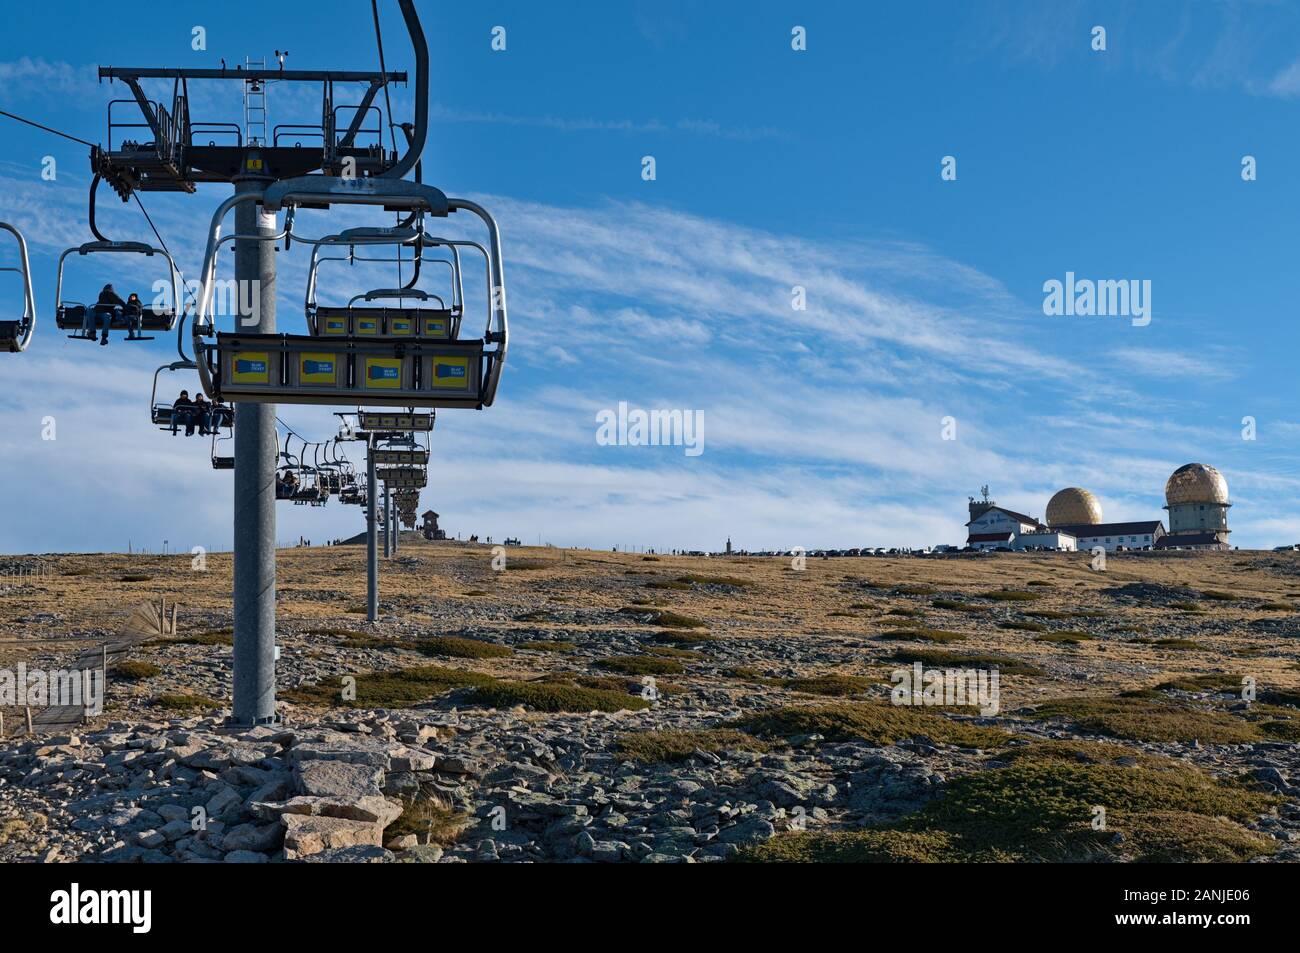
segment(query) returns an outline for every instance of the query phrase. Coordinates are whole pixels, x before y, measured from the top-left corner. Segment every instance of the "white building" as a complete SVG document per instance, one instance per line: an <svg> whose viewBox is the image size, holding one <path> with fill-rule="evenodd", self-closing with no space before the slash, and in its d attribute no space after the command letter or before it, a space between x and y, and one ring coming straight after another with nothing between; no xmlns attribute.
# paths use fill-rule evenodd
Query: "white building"
<svg viewBox="0 0 1300 953"><path fill-rule="evenodd" d="M982 500L969 499L970 519L966 525L968 530L967 546L979 549L994 549L1001 546L1014 548L1015 542L1021 535L1047 532L1047 527L1033 517L996 505L988 496L988 489L984 486Z"/></svg>
<svg viewBox="0 0 1300 953"><path fill-rule="evenodd" d="M1059 531L1073 535L1077 541L1078 549L1087 551L1100 547L1111 553L1121 546L1128 549L1154 548L1166 532L1161 520L1115 523L1093 523L1055 527Z"/></svg>
<svg viewBox="0 0 1300 953"><path fill-rule="evenodd" d="M1044 549L1074 552L1078 550L1078 543L1075 537L1068 533L1058 530L1047 530L1018 534L1011 545L1014 549L1019 550Z"/></svg>

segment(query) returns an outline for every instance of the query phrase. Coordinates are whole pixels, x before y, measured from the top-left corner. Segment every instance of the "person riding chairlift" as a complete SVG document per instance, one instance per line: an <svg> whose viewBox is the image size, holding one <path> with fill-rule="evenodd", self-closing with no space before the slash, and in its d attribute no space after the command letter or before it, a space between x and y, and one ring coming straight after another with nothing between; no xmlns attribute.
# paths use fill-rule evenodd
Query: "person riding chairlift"
<svg viewBox="0 0 1300 953"><path fill-rule="evenodd" d="M291 499L297 489L298 481L296 474L290 469L286 468L277 478L276 483L277 499Z"/></svg>
<svg viewBox="0 0 1300 953"><path fill-rule="evenodd" d="M129 296L123 308L123 314L128 323L128 339L135 339L142 336L143 303L137 294L133 292Z"/></svg>
<svg viewBox="0 0 1300 953"><path fill-rule="evenodd" d="M125 311L127 304L115 292L111 284L106 284L100 293L95 305L85 310L82 329L87 339L93 341L102 319L103 329L100 344L107 345L114 312L117 308Z"/></svg>
<svg viewBox="0 0 1300 953"><path fill-rule="evenodd" d="M198 393L194 399L193 408L193 420L198 425L200 435L205 436L210 435L212 415L212 406L202 393Z"/></svg>
<svg viewBox="0 0 1300 953"><path fill-rule="evenodd" d="M177 435L178 427L183 424L186 428L186 436L192 436L195 431L197 405L190 398L187 390L182 390L178 398L172 406L172 436Z"/></svg>

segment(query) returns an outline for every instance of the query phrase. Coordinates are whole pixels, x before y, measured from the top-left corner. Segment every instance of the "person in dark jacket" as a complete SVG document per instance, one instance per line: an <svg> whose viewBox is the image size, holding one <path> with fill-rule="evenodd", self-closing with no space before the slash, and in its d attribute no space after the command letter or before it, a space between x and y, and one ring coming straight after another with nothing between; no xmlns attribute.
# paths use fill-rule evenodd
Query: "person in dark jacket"
<svg viewBox="0 0 1300 953"><path fill-rule="evenodd" d="M196 405L190 398L187 390L182 390L172 409L172 434L176 435L180 425L184 424L186 428L186 436L193 436L195 429L195 417Z"/></svg>
<svg viewBox="0 0 1300 953"><path fill-rule="evenodd" d="M94 307L87 310L87 316L89 320L88 337L93 341L95 332L102 320L103 328L100 344L107 345L114 312L117 308L125 310L126 304L116 293L111 284L106 284L101 291ZM83 331L88 329L83 323Z"/></svg>
<svg viewBox="0 0 1300 953"><path fill-rule="evenodd" d="M211 412L212 406L202 393L197 393L194 400L193 413L194 422L198 424L200 435L207 436L210 431Z"/></svg>
<svg viewBox="0 0 1300 953"><path fill-rule="evenodd" d="M123 313L128 323L128 339L134 339L142 336L142 327L143 305L137 293L131 293L124 305Z"/></svg>

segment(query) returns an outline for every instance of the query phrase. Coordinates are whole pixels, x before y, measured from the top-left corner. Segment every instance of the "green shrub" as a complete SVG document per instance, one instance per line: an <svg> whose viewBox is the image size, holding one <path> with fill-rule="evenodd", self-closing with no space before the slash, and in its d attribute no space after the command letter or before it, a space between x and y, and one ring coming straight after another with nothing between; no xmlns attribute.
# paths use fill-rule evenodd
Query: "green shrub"
<svg viewBox="0 0 1300 953"><path fill-rule="evenodd" d="M789 678L781 680L782 686L792 690L809 694L840 697L861 694L870 690L875 683L870 679L862 676L832 674L826 675Z"/></svg>
<svg viewBox="0 0 1300 953"><path fill-rule="evenodd" d="M770 750L771 745L749 734L733 729L714 728L695 730L666 730L622 733L616 737L614 745L615 756L618 760L645 764L686 761L698 750L713 753L728 751L764 752Z"/></svg>
<svg viewBox="0 0 1300 953"><path fill-rule="evenodd" d="M1082 731L1135 741L1163 742L1167 741L1215 743L1243 743L1260 739L1254 726L1240 718L1220 712L1195 709L1141 697L1125 697L1084 697L1045 702L1036 707L1031 717L1039 720L1062 719L1074 724Z"/></svg>
<svg viewBox="0 0 1300 953"><path fill-rule="evenodd" d="M919 640L940 643L948 643L965 640L967 638L964 634L929 628L916 627L918 628L892 630L881 634L879 638L883 640Z"/></svg>
<svg viewBox="0 0 1300 953"><path fill-rule="evenodd" d="M420 666L412 668L356 674L356 698L348 701L342 698L343 684L341 678L332 678L318 684L302 686L281 693L284 699L297 704L322 707L377 708L406 708L425 703L448 690L490 684L496 680L490 676L473 672L436 666Z"/></svg>
<svg viewBox="0 0 1300 953"><path fill-rule="evenodd" d="M950 668L954 669L985 668L997 668L1003 675L1041 675L1043 669L1015 658L988 653L949 651L940 649L900 648L893 653L889 660L900 663L909 664L919 661L928 668Z"/></svg>
<svg viewBox="0 0 1300 953"><path fill-rule="evenodd" d="M141 660L131 660L123 659L113 664L108 673L118 679L129 681L140 681L155 677L162 674L162 669L157 665Z"/></svg>
<svg viewBox="0 0 1300 953"><path fill-rule="evenodd" d="M507 708L519 705L545 712L573 712L639 710L649 707L650 702L638 696L620 692L556 683L494 680L491 684L473 689L471 696L473 702L486 707Z"/></svg>
<svg viewBox="0 0 1300 953"><path fill-rule="evenodd" d="M888 745L915 737L924 737L936 742L975 748L992 748L1006 743L1011 737L1000 730L970 725L955 721L937 712L918 707L896 706L885 703L842 702L812 707L784 707L757 713L740 719L732 726L762 737L785 737L818 734L831 741L863 740L873 744Z"/></svg>
<svg viewBox="0 0 1300 953"><path fill-rule="evenodd" d="M195 709L206 709L221 708L221 703L206 696L186 693L164 693L150 699L148 703L151 706L171 711L189 711Z"/></svg>
<svg viewBox="0 0 1300 953"><path fill-rule="evenodd" d="M665 610L629 606L618 609L619 614L631 616L647 624L671 628L707 628L706 624L696 619Z"/></svg>
<svg viewBox="0 0 1300 953"><path fill-rule="evenodd" d="M1035 636L1034 642L1057 643L1076 645L1086 641L1096 640L1097 636L1089 633L1078 631L1060 631L1043 633Z"/></svg>
<svg viewBox="0 0 1300 953"><path fill-rule="evenodd" d="M672 659L650 656L615 656L601 659L595 664L599 667L625 675L653 675L680 674L685 670L680 663Z"/></svg>
<svg viewBox="0 0 1300 953"><path fill-rule="evenodd" d="M450 636L436 636L418 639L409 646L427 656L476 659L508 657L514 652L507 646L481 640Z"/></svg>

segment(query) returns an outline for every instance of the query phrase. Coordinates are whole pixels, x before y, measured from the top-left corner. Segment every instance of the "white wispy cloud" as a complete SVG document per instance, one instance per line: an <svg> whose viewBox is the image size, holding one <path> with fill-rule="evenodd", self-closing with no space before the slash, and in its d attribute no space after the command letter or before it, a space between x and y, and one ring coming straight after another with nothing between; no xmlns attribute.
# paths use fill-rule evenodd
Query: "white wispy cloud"
<svg viewBox="0 0 1300 953"><path fill-rule="evenodd" d="M818 240L749 228L649 204L609 202L582 209L490 196L471 196L495 211L503 227L512 314L512 354L497 405L483 413L445 411L434 436L435 464L425 497L452 530L594 546L717 547L728 533L745 546L927 544L961 539L966 495L987 481L1003 503L1040 516L1049 493L1063 485L1085 485L1101 495L1111 518L1158 518L1165 476L1180 462L1227 453L1198 422L1179 417L1180 403L1117 399L1118 388L1079 396L1077 354L1057 353L1034 304L1020 305L996 279L912 242ZM148 387L153 366L172 359L169 341L141 350L67 342L50 327L53 259L63 245L83 242L84 180L46 182L0 167L0 213L33 230L43 322L31 352L0 359L0 485L23 487L27 505L0 529L0 550L118 548L129 538L213 546L230 539L230 479L208 468L207 442L162 434L148 423ZM702 410L706 424L704 456L689 459L675 447L598 447L595 413L622 400L637 406ZM222 192L205 188L198 197L150 196L150 210L186 271L196 275L210 206ZM332 505L324 509L281 507L279 537L339 538L359 531L359 511ZM306 249L298 246L280 256L279 329L300 334ZM391 280L391 274L340 265L321 286L335 301ZM330 436L337 422L324 408L283 406L280 417L312 439ZM313 235L369 220L364 212L300 215L299 228ZM1127 366L1171 365L1185 353L1126 347L1111 356ZM1233 457L1226 469L1237 493L1269 493L1253 466ZM102 213L113 234L140 236L139 211L112 203ZM477 327L486 298L467 268L467 327ZM474 236L474 221L457 216L435 225L444 234ZM1278 487L1293 479L1283 458L1265 467ZM89 288L104 278L103 263L81 261ZM43 417L59 421L58 441L40 441ZM790 306L795 285L806 288L807 311ZM942 419L957 419L957 440L942 439ZM193 380L164 378L166 397ZM1286 522L1297 508L1286 502L1273 517Z"/></svg>

